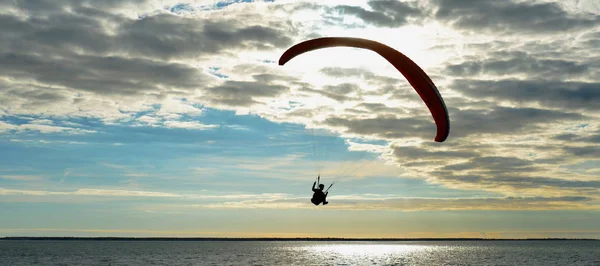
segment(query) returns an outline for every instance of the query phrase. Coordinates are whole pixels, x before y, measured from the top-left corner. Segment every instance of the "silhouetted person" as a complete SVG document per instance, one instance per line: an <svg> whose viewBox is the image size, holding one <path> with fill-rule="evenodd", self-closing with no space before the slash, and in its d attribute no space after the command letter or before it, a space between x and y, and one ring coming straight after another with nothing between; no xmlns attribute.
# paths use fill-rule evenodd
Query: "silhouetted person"
<svg viewBox="0 0 600 266"><path fill-rule="evenodd" d="M319 205L322 201L323 205L329 204L328 203L326 200L326 199L328 192L323 192L324 188L324 186L323 184L319 184L319 188L315 188L315 186L317 183L317 181L316 181L313 183L312 190L314 193L312 199L311 197L311 202L316 205ZM320 176L319 175L318 180L320 180Z"/></svg>

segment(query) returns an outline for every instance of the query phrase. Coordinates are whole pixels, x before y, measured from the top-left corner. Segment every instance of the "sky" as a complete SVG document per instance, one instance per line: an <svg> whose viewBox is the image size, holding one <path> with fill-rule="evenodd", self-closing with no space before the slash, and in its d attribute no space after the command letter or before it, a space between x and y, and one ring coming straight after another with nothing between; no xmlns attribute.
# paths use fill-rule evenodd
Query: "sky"
<svg viewBox="0 0 600 266"><path fill-rule="evenodd" d="M515 238L545 237L600 238L600 3L595 0L541 0L294 1L42 0L0 1L0 236L148 236L205 237L454 237ZM318 37L356 37L370 39L389 45L415 61L434 81L448 108L451 128L446 142L434 142L436 125L422 100L402 75L385 60L369 50L339 47L308 52L281 66L276 63L283 52L296 43ZM318 174L330 189L327 206L311 205L312 186Z"/></svg>

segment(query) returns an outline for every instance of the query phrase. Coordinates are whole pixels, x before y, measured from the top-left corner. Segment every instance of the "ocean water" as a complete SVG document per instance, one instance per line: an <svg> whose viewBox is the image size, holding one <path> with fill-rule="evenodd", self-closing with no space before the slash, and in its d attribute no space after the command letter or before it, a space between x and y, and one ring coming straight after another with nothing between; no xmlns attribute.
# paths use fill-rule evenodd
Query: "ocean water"
<svg viewBox="0 0 600 266"><path fill-rule="evenodd" d="M281 241L92 241L85 240L65 241L5 240L0 242L0 265L600 265L600 241L430 241L400 241L396 242L380 241L365 242Z"/></svg>

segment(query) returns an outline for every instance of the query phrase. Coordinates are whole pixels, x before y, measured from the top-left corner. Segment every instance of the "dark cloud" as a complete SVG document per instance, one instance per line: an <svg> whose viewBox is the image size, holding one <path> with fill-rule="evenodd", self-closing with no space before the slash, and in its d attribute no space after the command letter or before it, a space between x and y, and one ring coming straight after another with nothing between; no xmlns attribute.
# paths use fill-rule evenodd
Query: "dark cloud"
<svg viewBox="0 0 600 266"><path fill-rule="evenodd" d="M600 192L600 181L588 180L581 180L576 176L571 177L561 172L562 178L555 178L539 176L546 169L544 164L553 166L559 163L566 163L573 157L557 156L555 158L535 159L535 153L543 150L552 151L557 147L549 145L541 149L539 145L520 145L519 143L503 145L504 149L529 149L532 153L531 159L495 155L493 149L498 147L495 145L470 143L458 140L441 144L428 142L416 147L392 146L395 161L405 167L414 167L426 169L429 181L455 187L476 188L485 190L510 188L515 190L540 189L570 190L579 193L596 194ZM600 157L600 146L595 146L587 148L578 148L572 147L563 149L580 157L595 158Z"/></svg>
<svg viewBox="0 0 600 266"><path fill-rule="evenodd" d="M572 141L578 137L578 135L571 133L566 133L564 134L560 134L553 137L552 138L552 139L559 140L568 141Z"/></svg>
<svg viewBox="0 0 600 266"><path fill-rule="evenodd" d="M284 23L272 26L253 23L239 19L224 19L214 20L191 18L164 13L146 16L140 19L133 19L108 13L100 9L95 9L74 4L74 6L60 6L42 16L31 16L27 17L4 14L0 15L0 29L3 33L3 37L0 41L0 52L52 54L71 54L74 49L77 53L123 55L163 59L207 56L239 49L260 50L286 47L291 44L291 40L287 35L288 25ZM35 10L23 9L24 13L35 12ZM65 11L72 8L71 12Z"/></svg>
<svg viewBox="0 0 600 266"><path fill-rule="evenodd" d="M0 52L5 53L59 55L67 55L72 53L74 49L94 54L108 52L111 48L111 39L107 37L103 27L101 21L79 15L67 14L56 14L57 17L47 18L29 18L25 20L19 17L7 15L0 15L0 30L5 34L0 41Z"/></svg>
<svg viewBox="0 0 600 266"><path fill-rule="evenodd" d="M579 77L587 75L590 69L590 65L564 59L565 60L555 59L538 59L534 57L526 55L522 55L513 58L497 57L506 59L495 59L472 61L468 61L463 63L448 66L449 73L455 76L466 76L471 77L481 75L494 75L498 76L511 75L527 75L530 79L541 78L561 79Z"/></svg>
<svg viewBox="0 0 600 266"><path fill-rule="evenodd" d="M594 134L586 137L582 137L577 140L579 140L584 142L588 142L596 144L600 144L600 132L598 132Z"/></svg>
<svg viewBox="0 0 600 266"><path fill-rule="evenodd" d="M367 83L371 87L373 87L377 90L373 91L362 91L366 95L381 95L393 93L397 89L394 85L401 84L405 84L406 86L410 86L406 80L401 76L403 75L398 72L399 78L394 78L386 76L378 75L372 72L367 69L357 68L326 67L320 70L321 73L331 77L338 78L356 78L362 81Z"/></svg>
<svg viewBox="0 0 600 266"><path fill-rule="evenodd" d="M519 172L509 168L505 169L503 173L488 171L484 168L478 168L474 165L472 169L476 174L468 174L464 175L458 174L452 171L436 171L432 172L436 181L444 183L463 184L469 184L476 185L482 188L491 188L510 187L516 189L554 188L555 189L568 189L577 190L581 192L596 193L600 190L600 181L578 180L570 180L566 177L562 179L560 178L536 177L524 176Z"/></svg>
<svg viewBox="0 0 600 266"><path fill-rule="evenodd" d="M117 41L119 47L128 47L128 52L140 55L150 54L161 58L180 57L194 57L212 55L232 49L239 49L260 50L286 47L291 44L291 40L282 30L260 25L240 26L246 24L242 21L234 20L212 21L188 18L167 14L160 14L137 20L128 21L119 28L119 37Z"/></svg>
<svg viewBox="0 0 600 266"><path fill-rule="evenodd" d="M562 156L562 157L547 158L539 159L535 159L534 162L541 165L543 164L550 165L556 165L560 163L564 163L569 161L570 159L570 158Z"/></svg>
<svg viewBox="0 0 600 266"><path fill-rule="evenodd" d="M486 40L485 42L475 43L476 42L469 43L471 42L460 43L459 45L464 49L470 51L481 51L486 52L493 51L504 50L511 45L515 44L512 42L500 40ZM443 46L436 45L431 48L437 48L441 49L448 48ZM453 49L457 44L452 44ZM469 59L470 59L469 55L464 55ZM478 57L473 57L474 60Z"/></svg>
<svg viewBox="0 0 600 266"><path fill-rule="evenodd" d="M201 87L211 86L214 79L204 74L200 69L166 60L176 58L181 59L205 57L232 52L239 49L258 50L289 46L291 39L287 37L286 24L271 27L237 19L216 19L212 20L179 16L164 13L145 16L139 19L132 19L110 11L124 5L141 4L141 1L37 1L17 1L5 7L20 10L21 14L13 13L0 14L0 31L4 33L0 41L0 77L27 83L36 82L51 86L57 86L103 94L137 95L147 93L179 93L183 90L191 91ZM35 94L29 96L45 97L49 99L49 95ZM256 79L269 79L267 75Z"/></svg>
<svg viewBox="0 0 600 266"><path fill-rule="evenodd" d="M574 156L579 157L596 159L600 159L600 145L588 145L590 146L580 147L563 147L563 150Z"/></svg>
<svg viewBox="0 0 600 266"><path fill-rule="evenodd" d="M309 87L303 87L300 91L319 94L326 97L333 99L339 102L344 102L353 100L355 101L362 100L360 93L360 89L357 85L349 83L344 83L336 85L330 85L324 86L322 90L313 89Z"/></svg>
<svg viewBox="0 0 600 266"><path fill-rule="evenodd" d="M382 27L397 27L402 26L408 23L408 19L418 17L422 15L422 13L413 3L403 2L392 0L373 0L368 2L368 4L372 10L367 10L359 6L339 5L334 7L329 10L330 14L334 12L343 16L347 16L348 15L357 17L364 21L367 24Z"/></svg>
<svg viewBox="0 0 600 266"><path fill-rule="evenodd" d="M519 2L507 0L491 0L487 1L477 0L435 0L433 1L437 6L435 13L435 18L451 22L454 27L476 31L483 30L487 30L495 34L519 34L523 33L534 34L558 33L595 27L600 23L600 16L576 16L567 12L557 3L535 3Z"/></svg>
<svg viewBox="0 0 600 266"><path fill-rule="evenodd" d="M321 73L331 77L339 78L350 77L362 77L371 76L374 74L373 73L367 70L359 68L350 68L330 67L326 67L321 69L320 70Z"/></svg>
<svg viewBox="0 0 600 266"><path fill-rule="evenodd" d="M319 109L309 108L296 108L294 109L290 112L286 114L288 117L295 118L307 118L314 117L325 112L329 112L333 109L329 107L323 107Z"/></svg>
<svg viewBox="0 0 600 266"><path fill-rule="evenodd" d="M460 137L482 133L493 134L528 134L539 133L542 126L548 123L564 120L571 120L585 118L581 115L576 113L569 113L558 111L530 108L514 108L497 106L486 110L452 110L451 117L452 128L451 133L454 137Z"/></svg>
<svg viewBox="0 0 600 266"><path fill-rule="evenodd" d="M408 114L408 111L403 109L390 107L382 103L370 103L364 102L355 106L355 108L359 108L364 109L369 113L386 114Z"/></svg>
<svg viewBox="0 0 600 266"><path fill-rule="evenodd" d="M410 137L416 137L431 138L435 133L435 123L416 118L397 118L394 116L388 116L380 115L375 118L367 118L363 119L357 118L331 117L325 120L325 124L335 127L345 127L349 133L374 136L384 138L392 139Z"/></svg>
<svg viewBox="0 0 600 266"><path fill-rule="evenodd" d="M581 48L584 49L595 50L600 51L600 32L596 31L585 34L581 38Z"/></svg>
<svg viewBox="0 0 600 266"><path fill-rule="evenodd" d="M102 1L88 0L20 0L18 1L4 1L0 6L7 7L13 7L25 11L40 15L47 14L62 13L71 8L84 8L89 7L95 10L116 9L126 6L138 6L150 1L147 0L106 0Z"/></svg>
<svg viewBox="0 0 600 266"><path fill-rule="evenodd" d="M274 81L286 79L286 77L274 74L262 73L260 74L255 74L251 76L257 81L260 82L264 82L266 83ZM265 69L264 72L268 72L269 70L270 69Z"/></svg>
<svg viewBox="0 0 600 266"><path fill-rule="evenodd" d="M600 144L600 133L590 134L592 135L582 136L581 134L567 133L563 133L565 134L560 134L553 137L553 139L571 142L583 142L591 144Z"/></svg>
<svg viewBox="0 0 600 266"><path fill-rule="evenodd" d="M8 96L15 96L22 99L27 100L25 101L39 105L45 103L52 103L58 101L63 101L67 99L63 91L51 88L35 86L28 86L28 88L24 88L20 86L15 86L11 85L10 88L0 85L0 92L4 93L0 97L1 98ZM5 104L8 105L8 103Z"/></svg>
<svg viewBox="0 0 600 266"><path fill-rule="evenodd" d="M440 170L451 171L457 171L478 169L482 169L488 173L502 173L508 170L512 172L532 172L538 170L534 165L535 164L531 161L513 157L491 156L480 156L470 159L467 163L450 164L445 166Z"/></svg>
<svg viewBox="0 0 600 266"><path fill-rule="evenodd" d="M406 147L394 146L392 150L395 157L404 165L404 161L424 161L428 162L461 159L466 159L475 157L479 155L479 153L475 151L471 151L464 149L455 149L447 151L441 150L426 149L421 147L414 147L416 146Z"/></svg>
<svg viewBox="0 0 600 266"><path fill-rule="evenodd" d="M333 93L338 94L343 94L360 93L360 89L357 85L349 83L340 83L342 84L325 86L325 88Z"/></svg>
<svg viewBox="0 0 600 266"><path fill-rule="evenodd" d="M199 86L208 79L206 75L196 69L181 64L161 62L142 59L130 59L118 57L74 56L70 58L51 58L47 56L22 55L12 54L0 54L0 75L21 79L33 79L46 84L59 85L78 90L94 92L100 94L112 94L133 95L150 91L162 90L162 86L167 86L185 88L194 88Z"/></svg>
<svg viewBox="0 0 600 266"><path fill-rule="evenodd" d="M290 90L286 87L281 85L275 85L264 82L256 81L227 81L221 85L206 89L205 94L199 99L203 101L207 100L214 103L235 107L247 107L259 103L255 98L266 97L275 97Z"/></svg>
<svg viewBox="0 0 600 266"><path fill-rule="evenodd" d="M449 108L451 127L450 135L453 139L482 134L531 134L545 132L545 124L563 120L572 120L586 118L582 115L577 113L568 113L559 111L530 108L513 108L497 106L484 109L465 109ZM429 139L436 129L429 112L424 105L420 110L410 110L408 117L402 118L395 117L399 114L406 114L409 110L399 109L388 109L384 105L372 104L361 104L378 116L374 118L330 117L325 121L327 125L338 127L344 127L351 133L368 135L390 139L410 137L418 137Z"/></svg>
<svg viewBox="0 0 600 266"><path fill-rule="evenodd" d="M472 80L460 79L454 81L452 87L468 96L480 99L483 98L492 98L498 100L509 100L516 103L528 102L533 103L537 103L548 108L565 108L586 109L592 111L599 111L597 103L600 101L600 83L584 82L580 82L532 80L518 80L510 79L494 81L488 80Z"/></svg>
<svg viewBox="0 0 600 266"><path fill-rule="evenodd" d="M57 104L70 104L70 96L74 94L66 90L30 84L14 84L4 81L0 81L0 110L6 108L10 109L15 108L19 110L26 110L30 112L40 111L43 112L48 109Z"/></svg>

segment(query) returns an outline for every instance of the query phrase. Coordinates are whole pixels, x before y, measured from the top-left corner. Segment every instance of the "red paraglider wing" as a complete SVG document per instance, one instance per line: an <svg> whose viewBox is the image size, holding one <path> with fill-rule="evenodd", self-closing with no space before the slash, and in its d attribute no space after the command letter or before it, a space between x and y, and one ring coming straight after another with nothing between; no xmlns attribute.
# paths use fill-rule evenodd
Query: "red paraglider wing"
<svg viewBox="0 0 600 266"><path fill-rule="evenodd" d="M417 64L400 52L388 46L378 42L370 40L358 38L340 37L324 37L310 40L299 43L293 46L283 53L279 61L279 65L283 65L293 58L303 53L314 50L325 48L342 46L368 49L377 53L383 57L395 67L399 71L400 71L420 96L429 109L437 126L437 133L434 141L441 142L445 141L449 134L450 124L448 113L444 102L435 85L423 70Z"/></svg>

